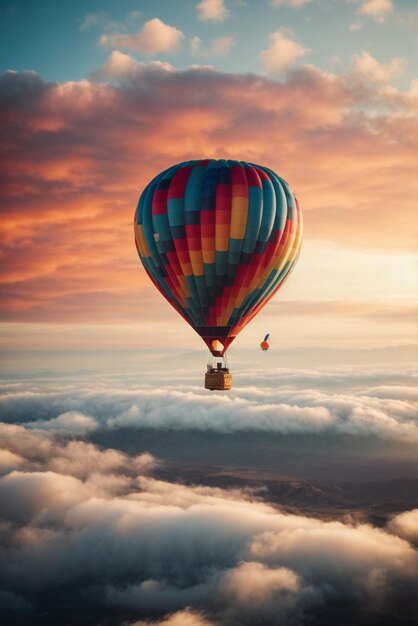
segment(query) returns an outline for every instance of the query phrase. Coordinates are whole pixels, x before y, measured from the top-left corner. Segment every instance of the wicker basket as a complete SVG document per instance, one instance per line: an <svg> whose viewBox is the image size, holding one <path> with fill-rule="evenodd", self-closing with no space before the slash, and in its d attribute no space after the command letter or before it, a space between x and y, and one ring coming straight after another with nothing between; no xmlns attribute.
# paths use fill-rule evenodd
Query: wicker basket
<svg viewBox="0 0 418 626"><path fill-rule="evenodd" d="M214 370L216 371L207 372L205 376L205 388L211 390L230 390L232 386L232 375L231 373L219 370Z"/></svg>

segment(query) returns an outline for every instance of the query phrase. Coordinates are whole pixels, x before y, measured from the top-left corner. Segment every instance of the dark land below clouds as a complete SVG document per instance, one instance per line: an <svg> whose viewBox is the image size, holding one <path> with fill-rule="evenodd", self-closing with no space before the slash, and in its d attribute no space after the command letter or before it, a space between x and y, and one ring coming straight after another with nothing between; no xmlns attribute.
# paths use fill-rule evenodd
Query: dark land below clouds
<svg viewBox="0 0 418 626"><path fill-rule="evenodd" d="M130 454L150 452L163 462L155 472L161 479L224 488L251 488L260 500L274 503L292 512L332 519L350 516L353 522L369 522L376 526L383 526L394 513L418 507L418 457L416 443L386 441L373 436L331 435L326 436L247 432L224 434L209 432L137 430L127 428L113 431L100 431L91 436L91 441L101 446L119 449Z"/></svg>

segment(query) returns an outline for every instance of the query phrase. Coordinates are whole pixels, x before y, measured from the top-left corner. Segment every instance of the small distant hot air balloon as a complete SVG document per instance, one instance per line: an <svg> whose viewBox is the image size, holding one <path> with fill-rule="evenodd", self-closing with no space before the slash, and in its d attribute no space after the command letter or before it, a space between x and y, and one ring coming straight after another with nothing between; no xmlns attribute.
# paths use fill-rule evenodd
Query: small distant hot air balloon
<svg viewBox="0 0 418 626"><path fill-rule="evenodd" d="M262 351L266 351L269 349L269 345L268 341L269 337L269 333L267 333L264 338L262 342L260 343L260 347Z"/></svg>
<svg viewBox="0 0 418 626"><path fill-rule="evenodd" d="M147 186L140 197L135 214L135 240L140 259L148 275L158 290L200 336L208 347L212 356L205 379L205 387L209 389L231 389L232 379L226 360L225 352L238 334L267 303L284 283L298 258L302 239L302 215L298 202L288 184L269 168L241 161L227 160L194 160L175 165L157 175Z"/></svg>

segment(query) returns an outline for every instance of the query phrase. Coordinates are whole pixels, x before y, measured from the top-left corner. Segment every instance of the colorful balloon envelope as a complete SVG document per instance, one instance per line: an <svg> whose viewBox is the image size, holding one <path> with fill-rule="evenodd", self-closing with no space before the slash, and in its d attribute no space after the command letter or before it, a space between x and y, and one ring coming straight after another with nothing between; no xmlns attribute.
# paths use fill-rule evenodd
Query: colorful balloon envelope
<svg viewBox="0 0 418 626"><path fill-rule="evenodd" d="M225 160L196 160L175 165L157 175L147 186L140 197L135 215L135 239L139 256L149 277L160 292L201 337L214 356L222 356L237 335L270 300L288 277L298 258L302 239L302 215L298 202L288 184L269 168L241 161Z"/></svg>

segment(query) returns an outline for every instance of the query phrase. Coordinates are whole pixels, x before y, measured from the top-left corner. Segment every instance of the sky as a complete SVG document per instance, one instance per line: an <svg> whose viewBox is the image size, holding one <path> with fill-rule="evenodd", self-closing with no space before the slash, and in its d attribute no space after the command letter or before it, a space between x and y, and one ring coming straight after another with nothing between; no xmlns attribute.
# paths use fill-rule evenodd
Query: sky
<svg viewBox="0 0 418 626"><path fill-rule="evenodd" d="M253 348L268 331L273 347L373 349L416 344L417 217L418 8L413 0L212 0L179 2L138 0L71 2L5 0L1 6L1 70L0 86L3 190L1 271L2 293L1 332L3 349L9 354L37 351L153 349L202 350L200 339L156 292L139 263L134 246L132 220L139 195L149 180L173 163L196 158L229 158L250 161L271 167L289 182L303 209L305 225L303 250L293 274L274 299L236 339L237 349Z"/></svg>
<svg viewBox="0 0 418 626"><path fill-rule="evenodd" d="M417 615L418 545L418 423L416 382L418 101L418 4L413 0L76 0L72 2L5 0L0 4L1 295L0 410L0 621L8 626L77 623L112 626L272 626L412 624ZM238 337L229 351L234 384L230 392L209 392L202 388L207 351L199 338L154 289L136 255L133 230L134 211L143 188L156 174L177 162L203 158L237 159L268 166L289 182L304 211L304 239L300 260L281 291ZM270 331L270 351L262 354L258 343Z"/></svg>

